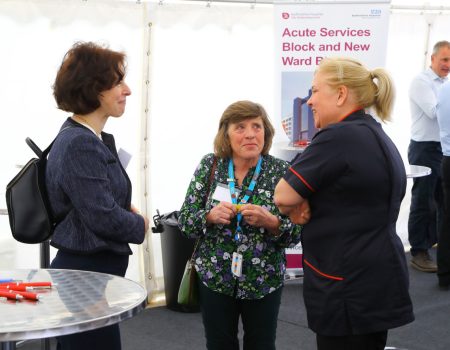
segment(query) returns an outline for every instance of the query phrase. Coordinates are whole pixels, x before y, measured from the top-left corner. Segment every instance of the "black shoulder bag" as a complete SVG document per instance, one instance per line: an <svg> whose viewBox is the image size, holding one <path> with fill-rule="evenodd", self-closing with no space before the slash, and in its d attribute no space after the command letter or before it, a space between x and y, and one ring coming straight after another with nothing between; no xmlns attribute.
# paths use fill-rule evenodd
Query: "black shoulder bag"
<svg viewBox="0 0 450 350"><path fill-rule="evenodd" d="M50 238L57 223L56 219L52 213L50 207L46 187L45 174L47 161L47 157L56 138L51 143L43 152L30 138L26 138L26 142L38 157L32 158L8 184L6 188L6 201L8 212L10 226L13 237L19 242L31 244L44 242ZM69 128L66 127L59 132Z"/></svg>

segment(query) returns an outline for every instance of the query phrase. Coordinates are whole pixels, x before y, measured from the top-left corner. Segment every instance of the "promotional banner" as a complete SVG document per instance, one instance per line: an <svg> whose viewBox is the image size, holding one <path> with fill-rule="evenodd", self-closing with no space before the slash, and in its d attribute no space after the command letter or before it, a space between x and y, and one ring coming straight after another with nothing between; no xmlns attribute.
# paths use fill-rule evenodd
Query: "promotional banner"
<svg viewBox="0 0 450 350"><path fill-rule="evenodd" d="M384 66L389 22L390 1L368 2L315 2L311 3L285 4L281 2L275 3L275 40L277 80L275 110L279 119L274 119L278 127L273 151L278 156L284 159L289 160L305 147L317 131L314 126L312 113L306 103L311 93L311 82L315 68L323 58L335 56L355 58L371 69Z"/></svg>

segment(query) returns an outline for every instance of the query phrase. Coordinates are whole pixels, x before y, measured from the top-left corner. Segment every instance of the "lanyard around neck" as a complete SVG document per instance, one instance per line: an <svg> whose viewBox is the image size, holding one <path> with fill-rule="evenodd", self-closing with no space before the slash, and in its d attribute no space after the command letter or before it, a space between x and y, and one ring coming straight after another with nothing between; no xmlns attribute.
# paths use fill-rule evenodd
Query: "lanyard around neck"
<svg viewBox="0 0 450 350"><path fill-rule="evenodd" d="M257 163L256 168L249 186L239 204L246 204L250 198L253 192L258 178L261 170L262 156L260 156ZM233 204L237 204L237 197L235 188L234 167L231 157L229 161L228 172L228 182L231 198ZM240 225L242 219L242 215L239 210L236 217L237 219L237 224L235 238L236 242L240 240L240 233L242 233L242 229Z"/></svg>

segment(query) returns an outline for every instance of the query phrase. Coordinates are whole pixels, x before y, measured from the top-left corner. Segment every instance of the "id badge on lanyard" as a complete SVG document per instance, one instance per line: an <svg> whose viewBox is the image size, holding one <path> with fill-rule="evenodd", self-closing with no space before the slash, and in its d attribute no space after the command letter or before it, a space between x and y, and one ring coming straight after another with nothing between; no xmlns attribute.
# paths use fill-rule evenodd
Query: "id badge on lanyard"
<svg viewBox="0 0 450 350"><path fill-rule="evenodd" d="M246 204L250 198L252 194L254 189L261 170L262 157L260 156L254 173L252 179L248 188L239 204L237 203L237 199L238 195L235 188L234 169L232 159L229 160L228 177L229 188L232 201L233 204L237 205ZM233 253L231 271L234 276L239 277L243 274L242 273L243 255L237 251ZM242 218L242 214L238 211L236 218L237 226L236 225L235 241L239 244L241 239L242 229L240 225Z"/></svg>
<svg viewBox="0 0 450 350"><path fill-rule="evenodd" d="M239 253L234 251L232 259L232 264L231 271L234 276L239 277L242 275L242 266L243 258L242 254Z"/></svg>

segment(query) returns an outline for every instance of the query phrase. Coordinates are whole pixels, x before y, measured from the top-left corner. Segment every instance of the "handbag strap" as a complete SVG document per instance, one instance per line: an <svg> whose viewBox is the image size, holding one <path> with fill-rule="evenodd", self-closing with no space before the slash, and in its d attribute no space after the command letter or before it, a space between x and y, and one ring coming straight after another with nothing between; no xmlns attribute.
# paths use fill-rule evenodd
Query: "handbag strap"
<svg viewBox="0 0 450 350"><path fill-rule="evenodd" d="M211 169L210 175L208 180L206 193L204 197L203 204L204 208L206 205L207 199L209 194L212 182L214 177L214 173L217 165L217 157L214 155L213 163ZM199 245L199 244L201 237L198 237L195 244L190 260L192 262L194 259L195 254Z"/></svg>

